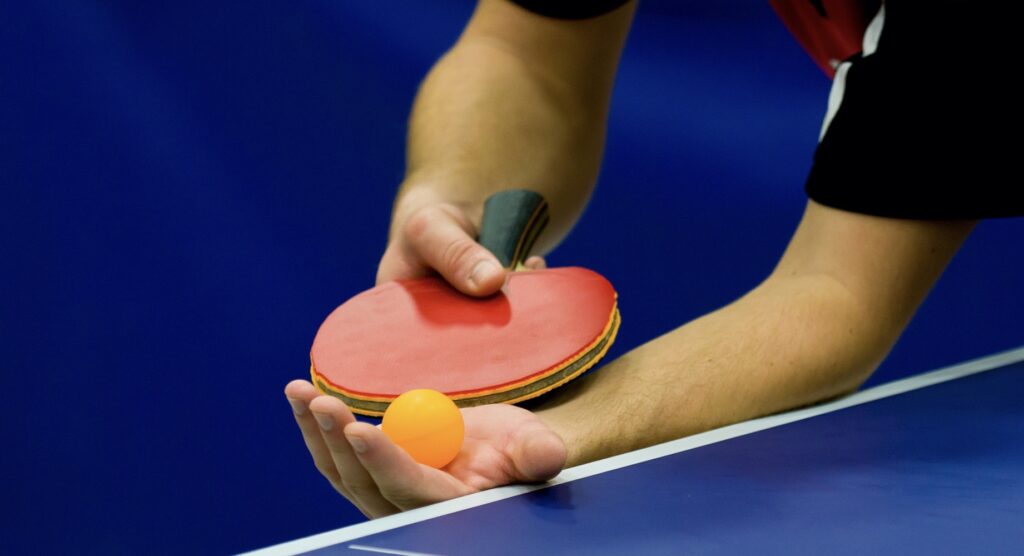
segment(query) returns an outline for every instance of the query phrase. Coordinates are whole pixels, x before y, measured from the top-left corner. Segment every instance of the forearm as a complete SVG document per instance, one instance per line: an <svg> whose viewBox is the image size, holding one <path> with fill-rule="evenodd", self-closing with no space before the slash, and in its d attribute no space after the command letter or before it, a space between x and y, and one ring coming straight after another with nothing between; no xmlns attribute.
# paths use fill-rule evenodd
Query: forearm
<svg viewBox="0 0 1024 556"><path fill-rule="evenodd" d="M537 414L567 441L570 466L712 429L724 425L820 401L855 389L877 366L895 339L873 328L857 302L841 284L826 276L817 275L795 278L774 277L729 306L694 321L637 348L563 392Z"/></svg>
<svg viewBox="0 0 1024 556"><path fill-rule="evenodd" d="M415 101L409 129L406 174L396 205L394 224L424 204L445 202L461 206L478 224L483 201L490 193L507 188L527 188L543 193L550 205L552 219L539 247L547 251L567 233L585 205L597 177L602 153L610 92L621 41L599 46L586 63L577 63L598 30L586 28L598 23L569 24L544 20L531 14L503 13L520 9L506 2L483 4L458 43L437 63L423 83ZM504 22L515 17L539 19L530 22L531 42L508 36Z"/></svg>
<svg viewBox="0 0 1024 556"><path fill-rule="evenodd" d="M780 262L767 280L738 301L643 345L562 392L539 414L569 445L569 465L576 464L673 439L739 421L821 401L855 389L880 363L972 228L973 222L914 221L866 216L825 207L812 201Z"/></svg>
<svg viewBox="0 0 1024 556"><path fill-rule="evenodd" d="M546 239L548 246L556 244L572 226L587 201L596 176L603 145L603 114L590 115L597 107L572 106L513 55L486 41L471 42L457 46L438 63L423 85L415 103L409 131L407 172L396 207L396 221L402 221L402 211L411 211L431 201L457 204L479 223L483 201L491 193L506 188L529 188L546 196L553 211Z"/></svg>

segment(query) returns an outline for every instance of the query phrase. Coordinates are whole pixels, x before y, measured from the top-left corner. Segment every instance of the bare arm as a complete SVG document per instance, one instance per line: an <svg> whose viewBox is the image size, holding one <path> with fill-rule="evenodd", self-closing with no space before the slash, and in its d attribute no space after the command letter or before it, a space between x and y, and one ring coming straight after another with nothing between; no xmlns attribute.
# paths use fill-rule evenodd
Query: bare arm
<svg viewBox="0 0 1024 556"><path fill-rule="evenodd" d="M573 465L752 418L828 399L857 388L882 361L917 308L973 226L974 222L928 222L879 218L840 211L810 202L800 225L774 272L761 284L739 300L637 348L561 394L537 414L564 439L569 450L567 465Z"/></svg>
<svg viewBox="0 0 1024 556"><path fill-rule="evenodd" d="M410 122L406 175L395 204L389 247L380 265L379 280L414 275L433 268L466 293L490 293L500 285L500 281L479 289L464 282L477 262L488 255L467 240L475 235L486 196L504 188L528 188L542 193L550 203L552 220L537 246L541 253L552 248L568 233L585 206L597 177L603 148L608 107L619 56L635 9L632 3L600 17L578 21L558 20L535 15L505 0L482 0L458 42L434 67L418 92Z"/></svg>

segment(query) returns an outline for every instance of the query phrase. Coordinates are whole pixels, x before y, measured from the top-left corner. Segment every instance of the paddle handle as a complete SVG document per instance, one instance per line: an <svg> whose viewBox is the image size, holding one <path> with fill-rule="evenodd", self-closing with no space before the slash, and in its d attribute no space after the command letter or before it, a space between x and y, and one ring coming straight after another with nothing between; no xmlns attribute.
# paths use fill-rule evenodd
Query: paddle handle
<svg viewBox="0 0 1024 556"><path fill-rule="evenodd" d="M528 256L537 239L549 220L547 201L538 192L522 189L512 189L498 192L489 197L485 202L483 219L479 235L478 242L494 254L505 268L516 269L520 267Z"/></svg>

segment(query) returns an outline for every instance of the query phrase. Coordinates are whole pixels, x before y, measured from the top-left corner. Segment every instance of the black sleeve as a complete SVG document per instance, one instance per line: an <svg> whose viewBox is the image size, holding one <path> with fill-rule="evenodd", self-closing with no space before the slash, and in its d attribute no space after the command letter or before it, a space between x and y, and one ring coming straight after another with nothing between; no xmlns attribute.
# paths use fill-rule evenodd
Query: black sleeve
<svg viewBox="0 0 1024 556"><path fill-rule="evenodd" d="M605 14L627 3L630 0L510 0L514 3L532 12L549 17L561 19L583 19L590 18Z"/></svg>
<svg viewBox="0 0 1024 556"><path fill-rule="evenodd" d="M992 2L890 0L885 3L881 33L875 50L849 60L844 76L838 71L832 97L841 101L819 144L806 186L807 195L816 202L844 210L887 217L918 219L970 219L1024 215L1024 185L1020 172L1021 97L1011 82L1018 55L1016 21Z"/></svg>

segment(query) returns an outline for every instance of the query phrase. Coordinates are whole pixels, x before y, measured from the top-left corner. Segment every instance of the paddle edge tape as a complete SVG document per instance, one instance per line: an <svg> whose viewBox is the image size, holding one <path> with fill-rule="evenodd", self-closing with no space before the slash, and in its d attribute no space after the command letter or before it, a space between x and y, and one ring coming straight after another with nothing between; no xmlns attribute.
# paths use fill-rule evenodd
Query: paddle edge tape
<svg viewBox="0 0 1024 556"><path fill-rule="evenodd" d="M470 407L494 403L516 403L540 396L576 378L599 362L605 355L615 339L621 322L621 316L616 302L613 306L609 320L603 331L594 341L566 360L552 368L519 381L496 388L457 393L448 396L460 407ZM318 390L341 400L356 414L377 417L382 416L394 397L370 397L357 395L333 384L317 372L311 356L310 374L312 382Z"/></svg>

